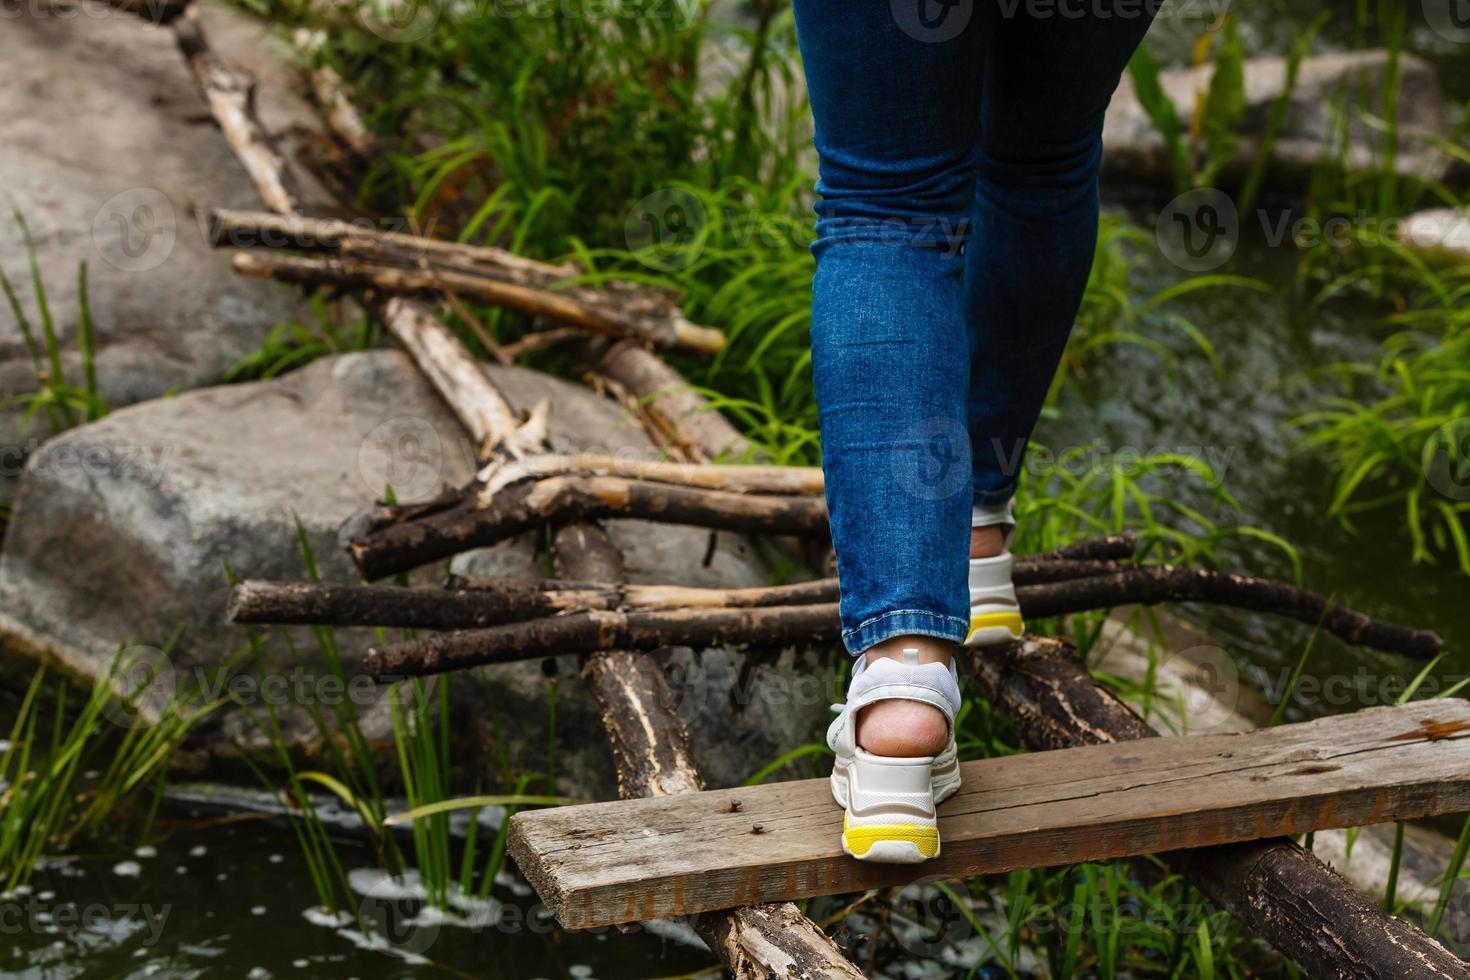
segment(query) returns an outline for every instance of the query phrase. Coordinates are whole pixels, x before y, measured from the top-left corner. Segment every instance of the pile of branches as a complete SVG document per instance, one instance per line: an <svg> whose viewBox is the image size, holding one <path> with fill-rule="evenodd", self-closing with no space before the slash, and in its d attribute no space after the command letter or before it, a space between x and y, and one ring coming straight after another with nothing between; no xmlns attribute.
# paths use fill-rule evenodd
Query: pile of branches
<svg viewBox="0 0 1470 980"><path fill-rule="evenodd" d="M761 588L717 589L607 582L450 576L442 589L243 582L234 590L229 613L234 622L396 627L438 632L372 649L364 670L381 681L516 660L617 649L648 650L665 647L831 645L840 635L837 579L829 578ZM827 529L821 471L806 467L693 465L635 461L603 456L542 453L488 464L469 487L425 504L377 508L357 522L351 552L367 578L379 578L538 528L609 517L632 517L726 530L819 536ZM1285 616L1323 629L1346 642L1419 659L1434 657L1443 646L1438 634L1375 620L1290 584L1206 569L1136 563L1132 536L1091 539L1047 554L1019 556L1014 569L1021 612L1030 621L1127 605L1180 601L1205 602Z"/></svg>

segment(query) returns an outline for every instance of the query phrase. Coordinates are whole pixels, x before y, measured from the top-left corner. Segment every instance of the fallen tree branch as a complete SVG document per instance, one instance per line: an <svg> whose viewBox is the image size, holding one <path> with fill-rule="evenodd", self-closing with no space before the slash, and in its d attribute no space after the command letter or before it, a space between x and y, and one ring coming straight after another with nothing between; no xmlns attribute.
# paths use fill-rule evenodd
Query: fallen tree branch
<svg viewBox="0 0 1470 980"><path fill-rule="evenodd" d="M1411 924L1391 916L1310 854L1287 839L1271 839L1169 853L1161 856L1216 905L1230 913L1312 977L1363 980L1440 980L1470 976L1467 965ZM962 662L978 693L1014 725L1023 743L1034 751L1153 737L1158 734L1114 696L1099 686L1067 644L1052 639L1030 638Z"/></svg>
<svg viewBox="0 0 1470 980"><path fill-rule="evenodd" d="M483 468L476 477L482 486L477 494L479 506L492 506L496 494L506 487L526 480L562 476L613 476L692 487L744 493L821 495L824 491L824 478L820 467L696 464L673 461L638 459L591 453L558 454L546 453L513 461L497 460Z"/></svg>
<svg viewBox="0 0 1470 980"><path fill-rule="evenodd" d="M259 124L254 114L254 83L249 77L233 69L213 53L202 30L198 7L190 5L168 21L175 30L177 42L221 131L267 206L283 215L299 211L299 196L291 186L284 162Z"/></svg>
<svg viewBox="0 0 1470 980"><path fill-rule="evenodd" d="M825 537L827 530L825 502L819 497L787 495L758 495L691 488L616 477L556 477L513 485L500 492L491 507L481 508L472 496L452 508L437 510L411 522L391 524L355 539L349 549L364 577L372 581L474 548L487 546L538 526L611 517L638 518L744 532Z"/></svg>
<svg viewBox="0 0 1470 980"><path fill-rule="evenodd" d="M800 605L774 605L760 608L690 607L672 609L600 608L481 629L468 629L375 648L370 652L365 671L380 680L438 672L545 655L550 651L585 652L614 647L653 649L664 646L704 647L731 643L782 646L829 643L841 635L835 595L829 601ZM1210 571L1155 565L1017 588L1020 611L1028 619L1167 600L1212 602L1278 614L1323 627L1348 642L1410 657L1443 645L1436 634L1382 622L1336 606L1323 615L1324 599L1290 585Z"/></svg>
<svg viewBox="0 0 1470 980"><path fill-rule="evenodd" d="M1155 604L1160 602L1197 601L1283 616L1322 628L1345 642L1414 658L1431 658L1444 649L1443 640L1433 631L1409 628L1375 619L1332 602L1317 594L1295 586L1259 578L1186 567L1164 565L1124 567L1113 573L1030 587L1021 596L1023 613L1033 619L1130 604Z"/></svg>
<svg viewBox="0 0 1470 980"><path fill-rule="evenodd" d="M439 241L400 233L384 234L341 221L220 211L213 213L211 236L214 245L259 245L330 253L301 255L242 252L234 257L234 268L241 274L310 286L328 285L346 289L425 298L446 294L514 310L528 316L542 317L613 337L629 338L664 349L678 348L704 354L718 353L726 341L720 330L691 323L661 292L627 285L602 289L566 284L579 269L535 263L502 250Z"/></svg>
<svg viewBox="0 0 1470 980"><path fill-rule="evenodd" d="M226 616L231 622L247 624L357 626L452 630L481 628L549 616L604 610L611 611L744 608L802 605L838 602L838 580L830 578L777 586L738 588L704 588L674 585L625 585L606 582L501 577L482 578L451 575L442 589L339 585L298 582L243 581L233 588ZM1020 555L1013 575L1018 584L1059 581L1081 576L1111 574L1121 567L1113 563L1058 560Z"/></svg>

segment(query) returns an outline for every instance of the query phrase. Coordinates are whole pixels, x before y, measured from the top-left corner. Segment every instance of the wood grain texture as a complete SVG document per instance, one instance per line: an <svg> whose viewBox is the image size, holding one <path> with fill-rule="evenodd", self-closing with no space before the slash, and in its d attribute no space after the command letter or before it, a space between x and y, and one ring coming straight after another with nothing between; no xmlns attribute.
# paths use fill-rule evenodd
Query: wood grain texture
<svg viewBox="0 0 1470 980"><path fill-rule="evenodd" d="M1470 808L1470 701L1447 699L1371 710L1241 735L1214 735L1095 745L962 764L964 788L940 808L943 854L919 867L863 864L843 855L838 841L840 813L823 778L653 800L626 801L518 814L512 821L510 848L518 864L564 926L580 928L757 903L855 891L935 876L966 878L1020 868L1092 861L1425 816Z"/></svg>

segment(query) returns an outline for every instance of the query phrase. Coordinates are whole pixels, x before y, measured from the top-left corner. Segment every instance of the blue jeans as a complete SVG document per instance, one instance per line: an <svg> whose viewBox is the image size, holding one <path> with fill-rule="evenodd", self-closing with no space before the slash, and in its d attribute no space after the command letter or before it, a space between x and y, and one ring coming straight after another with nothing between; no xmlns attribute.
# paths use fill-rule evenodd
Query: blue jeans
<svg viewBox="0 0 1470 980"><path fill-rule="evenodd" d="M811 348L832 536L838 563L844 643L853 655L894 635L921 634L961 641L968 630L968 551L972 504L1003 504L1014 492L1023 456L1080 304L1096 244L1102 116L1127 62L1149 26L1154 0L793 0L820 157Z"/></svg>

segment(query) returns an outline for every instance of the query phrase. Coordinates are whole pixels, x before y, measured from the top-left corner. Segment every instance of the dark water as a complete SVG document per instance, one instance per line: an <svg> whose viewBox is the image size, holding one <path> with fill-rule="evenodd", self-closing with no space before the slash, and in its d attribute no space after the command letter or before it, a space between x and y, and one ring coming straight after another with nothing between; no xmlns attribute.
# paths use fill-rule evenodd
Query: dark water
<svg viewBox="0 0 1470 980"><path fill-rule="evenodd" d="M502 876L492 901L429 916L402 900L403 889L372 876L370 852L345 843L368 933L353 916L337 921L315 911L316 897L290 832L270 820L234 820L176 805L164 811L151 849L84 854L39 871L30 892L0 901L0 975L11 977L142 977L337 978L465 976L646 978L683 975L709 967L708 955L667 934L564 934L548 927L533 893L511 875ZM1180 356L1171 365L1140 349L1120 345L1095 358L1063 396L1061 417L1045 422L1039 436L1046 444L1199 451L1209 454L1243 509L1219 522L1253 524L1280 535L1300 548L1306 584L1366 612L1441 631L1453 649L1439 676L1454 679L1470 667L1470 606L1467 581L1446 567L1413 566L1395 513L1360 518L1354 534L1322 516L1332 475L1295 451L1282 423L1311 404L1315 389L1306 369L1339 360L1373 360L1385 331L1378 310L1359 300L1308 308L1294 285L1295 253L1268 247L1248 233L1237 256L1222 271L1257 276L1278 286L1272 295L1227 289L1192 298L1176 307L1206 332L1223 362L1220 378L1184 338L1157 331ZM1295 663L1311 631L1305 626L1187 606L1180 612L1204 624L1257 684L1269 688ZM1349 710L1377 702L1382 679L1413 672L1412 664L1348 649L1325 637L1314 651L1307 676L1359 678L1345 704L1323 695L1299 699L1290 710L1297 716ZM1234 0L1252 52L1281 52L1321 5L1319 0ZM1416 11L1410 47L1435 61L1451 94L1470 95L1470 57L1430 31ZM1151 37L1166 61L1183 64L1205 17L1180 16L1160 22ZM1232 568L1285 578L1291 565L1269 546L1243 540L1224 550ZM1160 260L1144 267L1142 296L1188 275ZM1338 16L1323 35L1322 49L1353 47L1355 28L1349 16ZM1192 480L1178 480L1172 490L1193 506L1205 506L1209 495ZM1127 203L1146 228L1161 202Z"/></svg>

